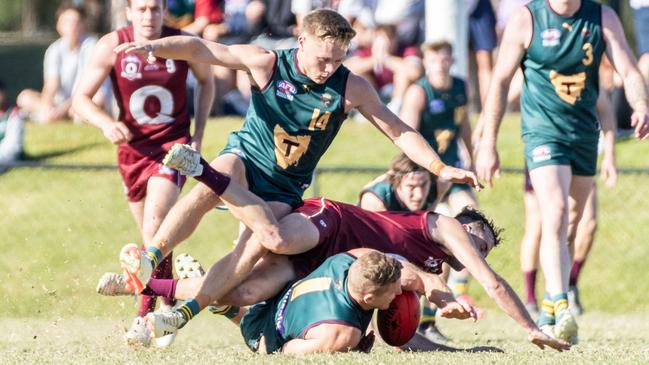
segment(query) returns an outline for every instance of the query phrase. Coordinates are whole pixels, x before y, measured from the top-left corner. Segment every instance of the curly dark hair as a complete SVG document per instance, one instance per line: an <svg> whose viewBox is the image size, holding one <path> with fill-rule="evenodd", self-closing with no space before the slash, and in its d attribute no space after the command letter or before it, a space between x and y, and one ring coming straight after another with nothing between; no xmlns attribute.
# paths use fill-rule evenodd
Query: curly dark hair
<svg viewBox="0 0 649 365"><path fill-rule="evenodd" d="M460 223L465 224L478 223L482 227L488 227L492 233L494 237L494 247L498 246L502 241L502 232L505 231L501 228L496 226L494 222L486 217L483 213L472 206L468 205L463 208L461 212L456 215L455 217Z"/></svg>

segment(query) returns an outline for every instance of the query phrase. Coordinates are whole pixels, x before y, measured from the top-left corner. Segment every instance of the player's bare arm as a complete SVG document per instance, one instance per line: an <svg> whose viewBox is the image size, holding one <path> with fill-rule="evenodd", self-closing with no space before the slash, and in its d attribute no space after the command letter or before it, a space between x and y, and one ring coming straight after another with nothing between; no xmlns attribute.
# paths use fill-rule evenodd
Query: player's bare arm
<svg viewBox="0 0 649 365"><path fill-rule="evenodd" d="M472 242L472 238L457 220L438 214L433 220L431 226L431 235L433 239L443 244L445 248L465 266L469 272L480 284L501 309L519 324L526 332L530 341L541 348L549 346L560 351L569 349L570 345L563 341L551 338L541 332L525 309L523 304L508 283L492 270Z"/></svg>
<svg viewBox="0 0 649 365"><path fill-rule="evenodd" d="M200 151L205 128L214 97L215 87L210 66L206 64L194 63L189 63L189 66L197 81L197 88L194 97L194 105L196 105L196 109L194 127L194 131L192 135L191 144L197 151Z"/></svg>
<svg viewBox="0 0 649 365"><path fill-rule="evenodd" d="M356 348L360 341L362 336L361 332L358 328L346 325L336 324L321 324L308 330L303 339L292 339L283 345L282 352L288 354L303 355L315 353L323 353L346 352Z"/></svg>
<svg viewBox="0 0 649 365"><path fill-rule="evenodd" d="M105 137L113 144L119 144L128 142L133 136L124 123L116 121L91 100L109 74L114 65L115 60L115 56L112 50L118 45L118 37L116 32L112 32L102 37L98 42L95 48L93 55L80 80L73 98L73 109L78 114L88 123L96 127L101 129Z"/></svg>
<svg viewBox="0 0 649 365"><path fill-rule="evenodd" d="M477 176L491 186L494 176L499 175L499 159L496 148L496 143L499 126L501 122L506 108L507 98L510 83L519 65L532 36L532 18L527 8L521 7L508 23L504 33L499 52L498 59L495 65L489 89L481 117L482 131L480 142L480 148L477 154L476 163Z"/></svg>
<svg viewBox="0 0 649 365"><path fill-rule="evenodd" d="M425 90L420 86L416 84L411 84L408 88L405 93L402 106L399 117L408 125L414 129L419 130L421 123L421 115L425 108L426 100Z"/></svg>
<svg viewBox="0 0 649 365"><path fill-rule="evenodd" d="M618 17L612 9L607 6L602 6L602 17L603 33L606 46L606 53L610 60L616 71L621 77L624 83L625 93L630 106L634 109L631 119L631 123L635 128L635 134L638 139L644 139L649 138L649 119L648 108L647 87L642 76L637 67L637 62L631 51L625 38L622 26Z"/></svg>
<svg viewBox="0 0 649 365"><path fill-rule="evenodd" d="M355 108L395 144L413 161L421 166L426 168L434 174L448 180L460 183L466 183L477 189L481 187L474 173L464 170L444 165L437 154L421 135L414 129L403 122L386 107L380 100L377 94L368 81L357 75L350 74L347 84L345 111Z"/></svg>
<svg viewBox="0 0 649 365"><path fill-rule="evenodd" d="M612 108L611 102L608 96L605 92L600 91L600 94L597 101L597 108L603 136L604 151L600 169L600 175L606 186L610 188L614 187L617 181L618 174L617 169L615 153L615 117Z"/></svg>
<svg viewBox="0 0 649 365"><path fill-rule="evenodd" d="M249 74L254 85L261 88L265 86L272 76L275 59L274 52L267 51L260 47L249 45L233 45L229 46L204 40L193 36L173 36L159 39L153 41L124 43L115 49L115 53L124 52L137 52L145 54L149 53L155 56L188 61L198 63L204 63L222 66L232 69L244 71Z"/></svg>
<svg viewBox="0 0 649 365"><path fill-rule="evenodd" d="M366 210L378 212L387 210L383 201L373 193L368 191L363 193L360 200L360 206Z"/></svg>

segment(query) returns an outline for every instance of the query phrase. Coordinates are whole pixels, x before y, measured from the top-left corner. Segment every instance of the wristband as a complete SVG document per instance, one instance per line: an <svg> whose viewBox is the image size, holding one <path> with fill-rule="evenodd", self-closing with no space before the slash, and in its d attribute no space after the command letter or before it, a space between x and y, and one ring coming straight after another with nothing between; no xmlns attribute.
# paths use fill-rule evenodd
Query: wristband
<svg viewBox="0 0 649 365"><path fill-rule="evenodd" d="M429 169L434 175L439 176L443 168L447 167L446 163L445 165L441 160L433 160L429 165Z"/></svg>

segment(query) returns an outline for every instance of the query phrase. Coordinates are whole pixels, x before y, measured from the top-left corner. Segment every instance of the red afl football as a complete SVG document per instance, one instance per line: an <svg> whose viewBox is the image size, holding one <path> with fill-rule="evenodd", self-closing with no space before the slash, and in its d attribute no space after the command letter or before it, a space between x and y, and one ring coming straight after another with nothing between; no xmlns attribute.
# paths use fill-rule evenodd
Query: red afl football
<svg viewBox="0 0 649 365"><path fill-rule="evenodd" d="M384 341L391 346L400 346L406 344L414 335L419 323L420 317L420 308L419 299L416 293L411 291L403 291L400 295L396 296L391 303L389 308L385 310L379 310L377 316L377 325L379 333Z"/></svg>

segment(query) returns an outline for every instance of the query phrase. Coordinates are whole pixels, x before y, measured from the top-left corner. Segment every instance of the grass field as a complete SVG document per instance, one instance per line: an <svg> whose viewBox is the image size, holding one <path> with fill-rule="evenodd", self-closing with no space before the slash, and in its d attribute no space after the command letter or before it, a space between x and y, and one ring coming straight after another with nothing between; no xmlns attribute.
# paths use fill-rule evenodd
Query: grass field
<svg viewBox="0 0 649 365"><path fill-rule="evenodd" d="M0 258L0 327L5 335L0 340L0 363L159 363L160 358L167 362L204 363L301 362L334 363L458 363L649 363L649 285L646 259L649 255L649 187L647 174L622 175L616 189L601 188L601 216L597 242L582 275L581 290L587 313L580 321L582 343L567 354L538 351L526 342L522 331L498 311L474 282L470 292L488 312L487 320L477 324L443 321L441 328L455 339L457 347L496 346L506 353L460 353L398 354L383 346L370 355L316 356L298 360L292 358L254 356L247 351L233 326L206 313L183 329L172 349L160 352L130 350L122 343L121 335L136 310L132 298L103 298L94 293L95 282L103 272L117 269L117 253L123 243L140 239L124 198L117 170L78 170L14 169L0 177L0 247L4 253ZM30 126L27 131L27 154L30 159L61 163L115 163L114 149L95 128L77 125ZM521 286L517 246L523 233L522 178L521 174L505 174L494 187L478 194L485 211L506 229L506 242L489 257L490 264L518 290ZM371 126L348 123L319 165L324 166L386 166L397 150ZM236 223L227 212L216 211L206 216L195 234L178 251L188 252L206 262L212 262L229 250L237 232ZM361 186L374 176L366 174L325 174L318 178L321 195L354 203ZM517 167L522 166L522 152L515 117L510 117L504 124L500 140L502 166ZM240 119L219 119L209 123L203 151L206 156L215 156L225 142L226 132L238 128ZM649 143L625 141L618 145L618 163L626 167L649 168Z"/></svg>

